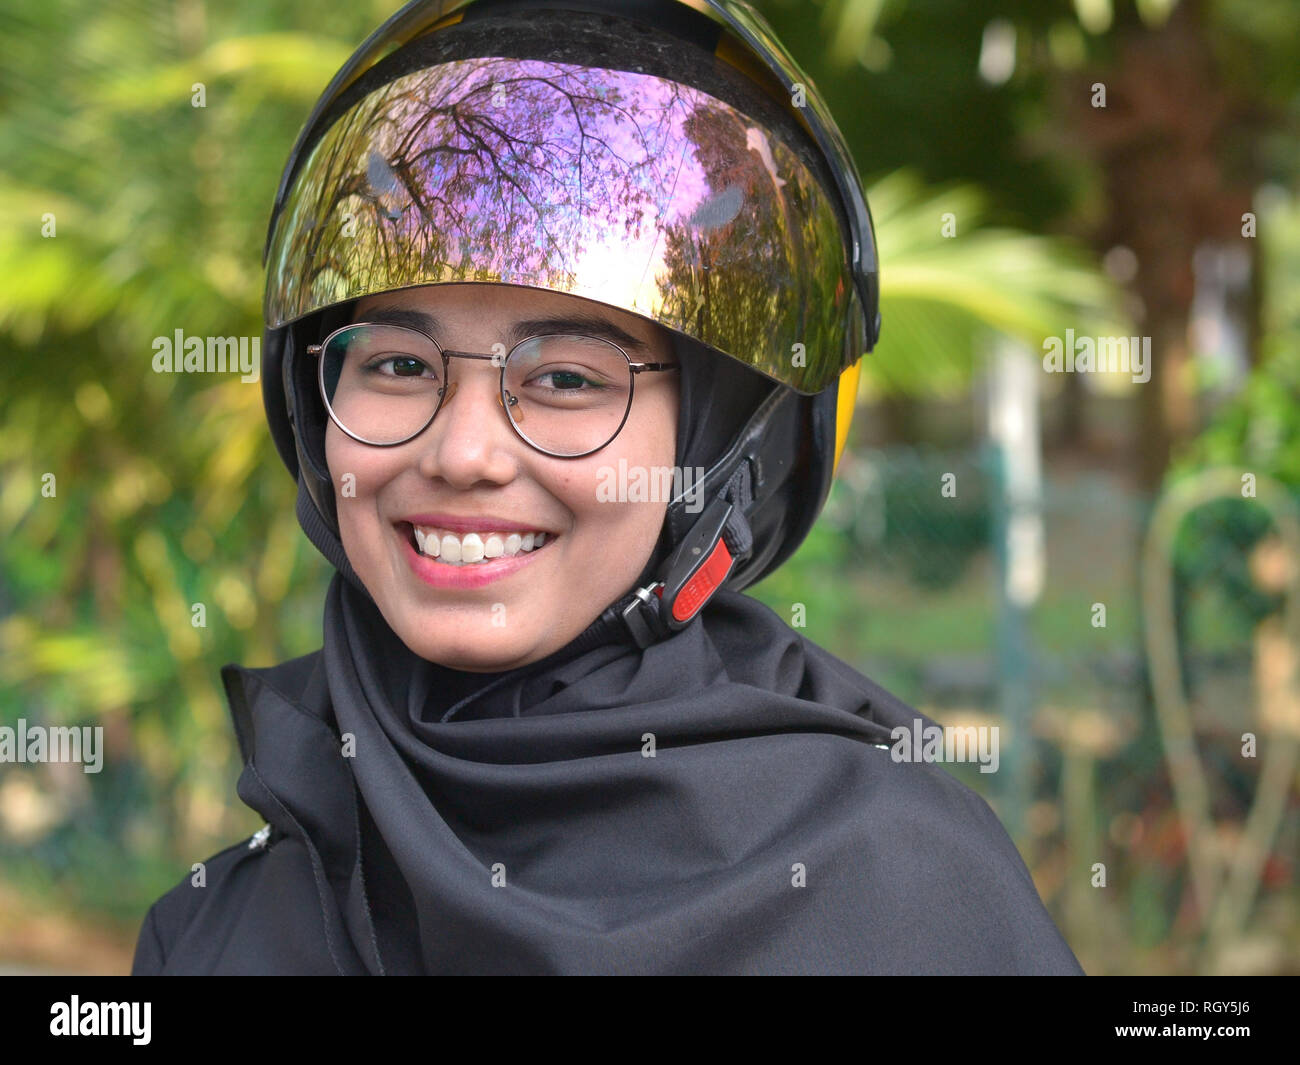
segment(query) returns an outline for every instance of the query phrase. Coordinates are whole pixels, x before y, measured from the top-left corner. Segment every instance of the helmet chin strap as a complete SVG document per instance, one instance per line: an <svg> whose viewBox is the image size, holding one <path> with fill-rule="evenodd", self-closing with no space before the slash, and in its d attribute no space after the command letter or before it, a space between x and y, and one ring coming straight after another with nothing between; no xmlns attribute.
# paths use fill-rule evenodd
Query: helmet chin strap
<svg viewBox="0 0 1300 1065"><path fill-rule="evenodd" d="M738 566L751 558L755 545L749 514L785 482L796 447L797 397L791 389L774 388L753 413L728 451L714 464L700 483L708 502L692 521L687 495L669 504L666 521L676 545L648 583L633 590L605 611L601 620L617 626L642 649L686 627Z"/></svg>
<svg viewBox="0 0 1300 1065"><path fill-rule="evenodd" d="M656 580L635 590L612 608L639 647L646 647L685 627L700 611L727 578L736 564L748 558L753 548L753 534L746 514L753 501L753 487L750 461L745 460L736 469L721 491L708 502L690 529L657 572ZM669 506L683 508L686 502L679 500Z"/></svg>

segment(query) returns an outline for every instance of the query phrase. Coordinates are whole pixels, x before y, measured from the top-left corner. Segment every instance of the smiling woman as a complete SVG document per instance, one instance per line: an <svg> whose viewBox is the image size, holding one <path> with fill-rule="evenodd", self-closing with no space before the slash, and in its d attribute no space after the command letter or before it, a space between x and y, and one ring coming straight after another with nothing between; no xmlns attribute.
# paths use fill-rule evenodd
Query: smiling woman
<svg viewBox="0 0 1300 1065"><path fill-rule="evenodd" d="M328 85L289 158L273 210L267 250L265 407L274 441L297 485L301 527L337 570L326 599L321 650L269 669L222 669L244 765L238 792L268 825L207 861L201 888L189 876L148 911L137 948L135 973L1079 973L1014 847L987 804L930 761L891 759L892 733L933 724L741 592L789 558L817 518L848 435L859 361L879 335L874 235L858 175L820 98L750 7L732 0L419 1L382 26ZM670 471L671 494L609 491L612 470Z"/></svg>

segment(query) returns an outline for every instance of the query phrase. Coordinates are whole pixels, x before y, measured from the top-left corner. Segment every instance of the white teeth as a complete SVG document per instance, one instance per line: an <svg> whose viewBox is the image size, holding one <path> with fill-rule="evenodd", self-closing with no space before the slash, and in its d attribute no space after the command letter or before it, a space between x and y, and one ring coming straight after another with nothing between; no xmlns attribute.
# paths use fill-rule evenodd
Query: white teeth
<svg viewBox="0 0 1300 1065"><path fill-rule="evenodd" d="M457 534L440 531L434 528L413 526L414 536L419 552L427 557L441 558L444 563L463 565L475 564L501 557L508 557L542 547L546 542L546 532L514 533L473 533Z"/></svg>
<svg viewBox="0 0 1300 1065"><path fill-rule="evenodd" d="M462 551L462 546L460 541L454 535L447 534L442 537L441 544L441 557L448 562L457 562L461 561Z"/></svg>

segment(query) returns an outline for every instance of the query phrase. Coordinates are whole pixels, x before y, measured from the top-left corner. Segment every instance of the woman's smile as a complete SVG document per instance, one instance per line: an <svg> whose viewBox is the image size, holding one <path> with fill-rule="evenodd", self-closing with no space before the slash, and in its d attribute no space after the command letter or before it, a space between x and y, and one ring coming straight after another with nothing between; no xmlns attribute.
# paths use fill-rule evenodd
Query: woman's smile
<svg viewBox="0 0 1300 1065"><path fill-rule="evenodd" d="M436 530L427 536L416 526L404 521L396 527L401 548L414 575L432 587L469 589L482 587L514 574L528 565L554 538L546 539L538 546L535 533L490 534L487 538L472 532L459 537L449 532L438 538Z"/></svg>

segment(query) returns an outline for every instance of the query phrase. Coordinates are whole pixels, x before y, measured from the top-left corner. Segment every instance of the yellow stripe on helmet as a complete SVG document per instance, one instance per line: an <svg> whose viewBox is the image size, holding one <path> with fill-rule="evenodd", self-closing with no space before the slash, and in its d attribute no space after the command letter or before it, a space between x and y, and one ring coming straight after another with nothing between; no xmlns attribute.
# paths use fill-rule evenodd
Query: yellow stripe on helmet
<svg viewBox="0 0 1300 1065"><path fill-rule="evenodd" d="M850 424L855 410L861 364L861 358L839 375L837 398L835 455L832 476L835 476L848 436Z"/></svg>

